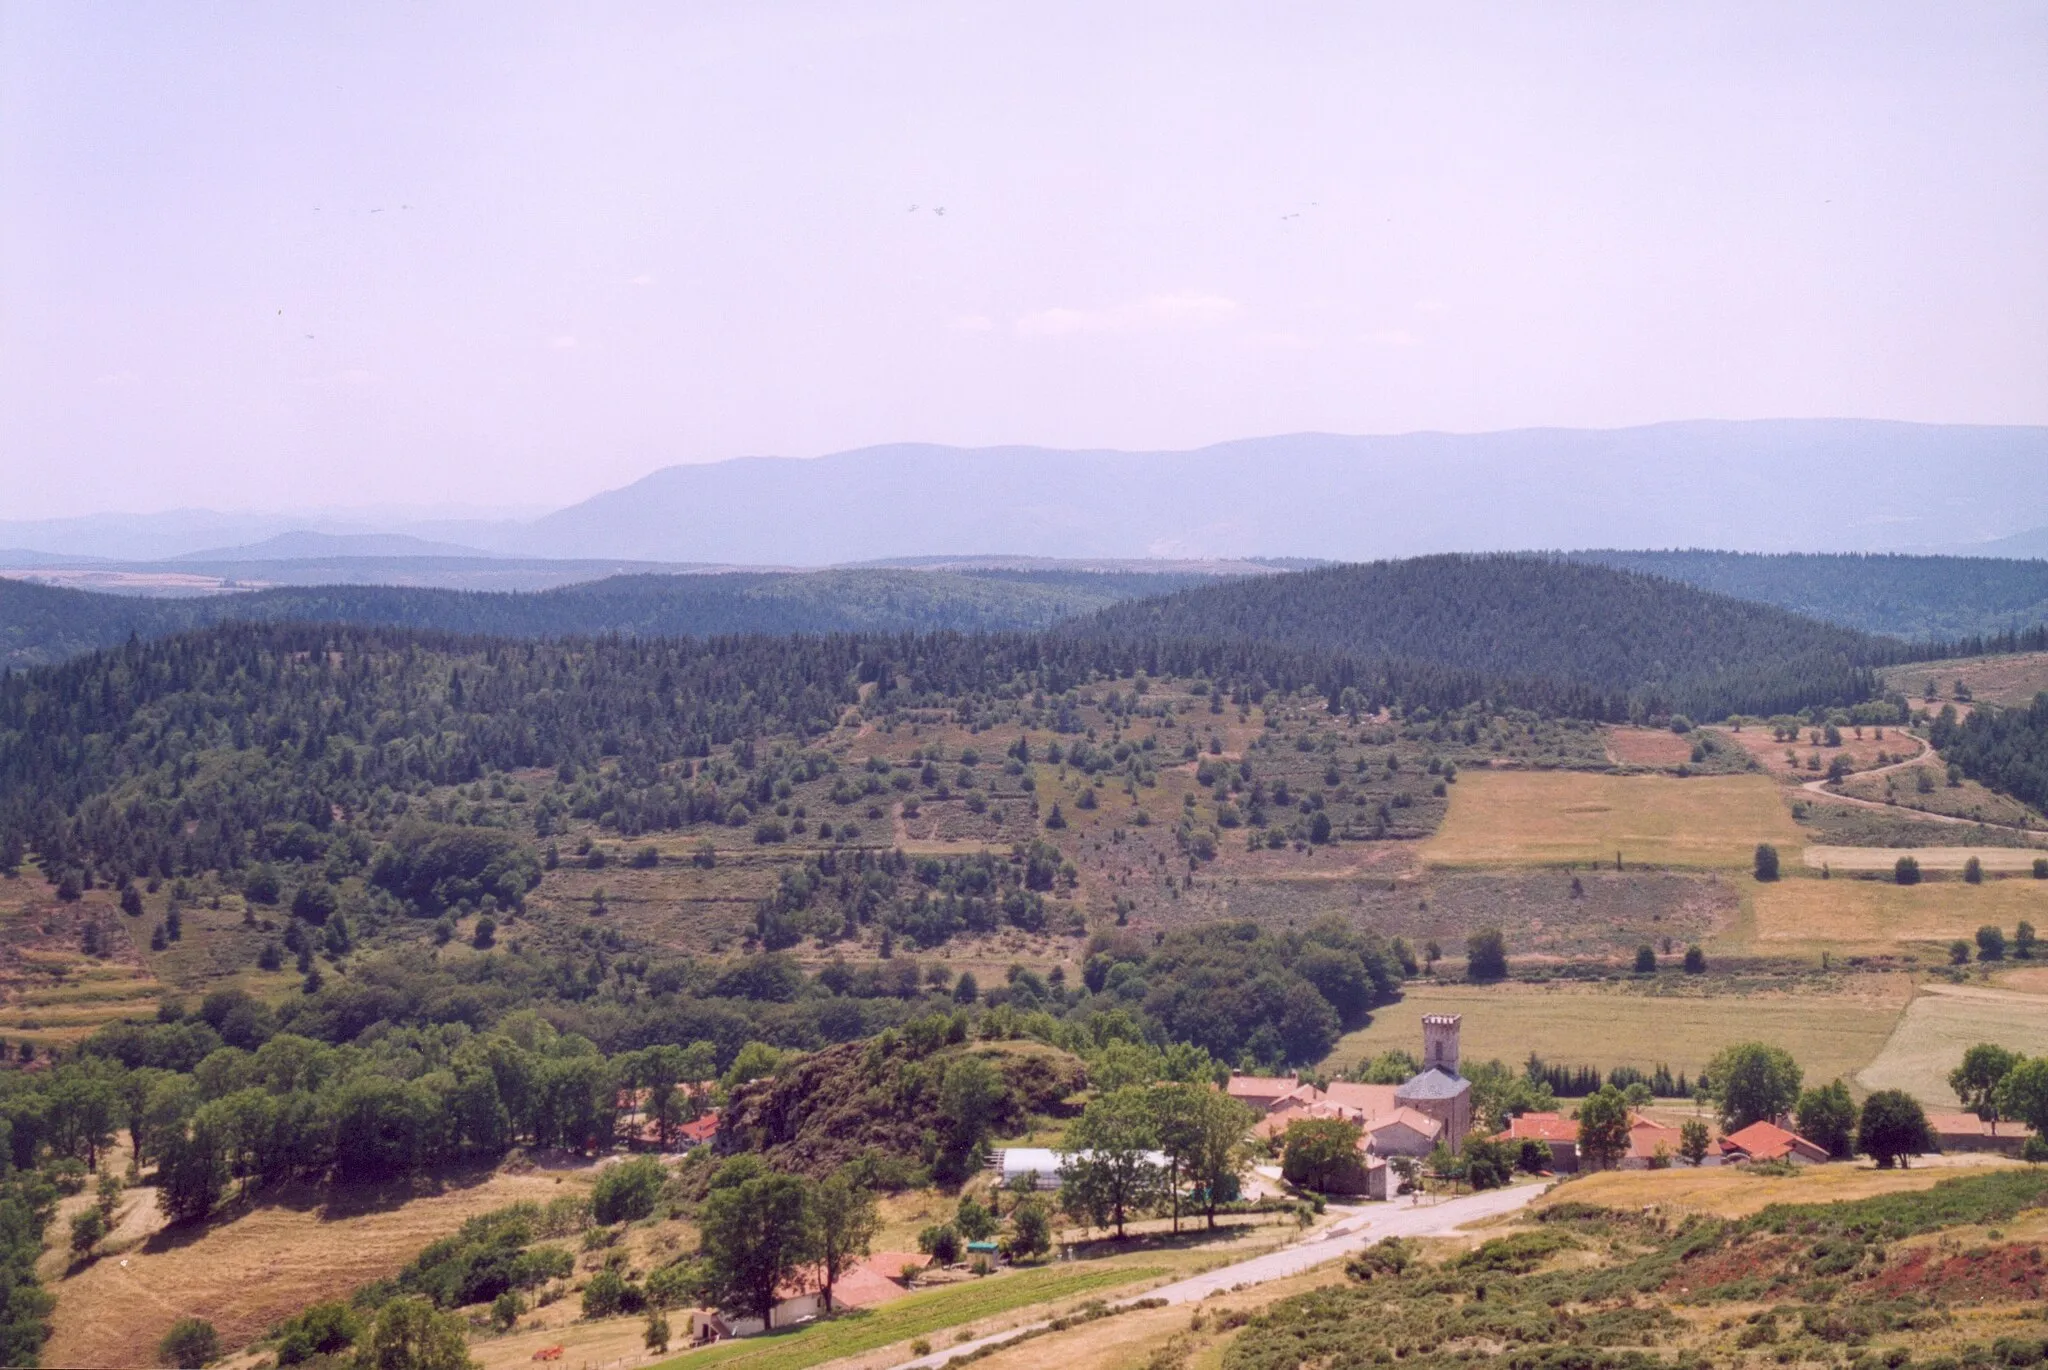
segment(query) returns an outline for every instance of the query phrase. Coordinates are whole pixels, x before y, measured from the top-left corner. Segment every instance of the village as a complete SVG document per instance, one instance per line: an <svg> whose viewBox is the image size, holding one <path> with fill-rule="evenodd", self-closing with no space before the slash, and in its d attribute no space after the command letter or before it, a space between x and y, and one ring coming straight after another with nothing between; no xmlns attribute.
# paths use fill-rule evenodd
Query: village
<svg viewBox="0 0 2048 1370"><path fill-rule="evenodd" d="M1853 1139L1831 1138L1833 1145L1802 1135L1792 1109L1725 1130L1704 1091L1694 1100L1627 1098L1619 1116L1597 1119L1600 1096L1553 1108L1513 1111L1492 1129L1461 1066L1461 1015L1424 1014L1419 1069L1398 1084L1232 1072L1214 1088L1241 1107L1247 1125L1233 1155L1239 1187L1226 1197L1236 1207L1306 1200L1317 1214L1379 1204L1419 1203L1516 1183L1544 1186L1594 1171L1741 1166L1772 1174L1844 1161L1854 1154ZM1044 1146L998 1146L989 1151L982 1173L962 1191L961 1212L982 1212L975 1195L988 1198L987 1224L933 1239L929 1228L919 1249L862 1252L827 1283L822 1267L799 1268L777 1290L777 1301L766 1319L705 1306L687 1312L687 1338L694 1346L796 1327L832 1313L875 1309L922 1290L974 1280L1012 1265L1066 1259L1099 1216L1069 1191L1080 1169L1101 1158L1087 1151ZM1970 1112L1930 1112L1898 1164L1929 1153L2033 1156L2031 1128ZM1025 1250L997 1232L1005 1194L1015 1210L1028 1196L1043 1195L1078 1223L1056 1250ZM664 1132L652 1121L628 1125L629 1146L638 1151L676 1153L715 1142L721 1117L708 1092L690 1102L697 1116ZM1181 1196L1166 1176L1173 1162L1163 1151L1143 1148L1124 1160L1148 1176L1146 1218ZM644 1092L621 1095L622 1113L645 1112ZM545 1347L533 1359L553 1359L560 1348ZM1134 1250L1159 1233L1135 1233Z"/></svg>

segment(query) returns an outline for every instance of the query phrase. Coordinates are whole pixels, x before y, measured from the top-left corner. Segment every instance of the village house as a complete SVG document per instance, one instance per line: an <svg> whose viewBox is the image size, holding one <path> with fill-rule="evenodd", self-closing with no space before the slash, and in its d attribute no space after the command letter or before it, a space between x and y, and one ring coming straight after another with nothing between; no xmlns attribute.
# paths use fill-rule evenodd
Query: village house
<svg viewBox="0 0 2048 1370"><path fill-rule="evenodd" d="M1547 1147L1551 1156L1550 1171L1559 1175L1576 1173L1579 1169L1578 1140L1578 1125L1575 1119L1567 1118L1558 1112L1529 1112L1513 1118L1507 1129L1495 1135L1494 1140L1511 1144L1533 1139Z"/></svg>
<svg viewBox="0 0 2048 1370"><path fill-rule="evenodd" d="M1472 1126L1470 1082L1460 1075L1459 1036L1461 1020L1458 1015L1425 1015L1423 1068L1401 1085L1333 1082L1321 1089L1294 1076L1232 1075L1223 1088L1262 1115L1252 1131L1262 1140L1277 1141L1297 1120L1335 1118L1360 1126L1360 1164L1355 1175L1346 1175L1339 1190L1381 1199L1388 1196L1387 1159L1393 1157L1425 1158L1440 1144L1457 1147Z"/></svg>
<svg viewBox="0 0 2048 1370"><path fill-rule="evenodd" d="M1927 1121L1942 1152L1989 1152L2017 1156L2033 1133L2026 1125L2014 1122L1987 1122L1968 1112L1927 1114Z"/></svg>
<svg viewBox="0 0 2048 1370"><path fill-rule="evenodd" d="M1729 1160L1757 1163L1786 1161L1796 1164L1819 1164L1831 1159L1826 1149L1771 1122L1759 1121L1722 1138L1720 1144Z"/></svg>
<svg viewBox="0 0 2048 1370"><path fill-rule="evenodd" d="M771 1328L786 1328L818 1316L824 1311L822 1270L814 1269L802 1272L778 1289L778 1300L766 1325L757 1317L730 1314L717 1309L701 1308L690 1311L688 1337L694 1345L759 1334ZM874 1252L843 1273L833 1286L834 1310L866 1309L879 1306L910 1293L908 1276L928 1266L930 1258L919 1253Z"/></svg>

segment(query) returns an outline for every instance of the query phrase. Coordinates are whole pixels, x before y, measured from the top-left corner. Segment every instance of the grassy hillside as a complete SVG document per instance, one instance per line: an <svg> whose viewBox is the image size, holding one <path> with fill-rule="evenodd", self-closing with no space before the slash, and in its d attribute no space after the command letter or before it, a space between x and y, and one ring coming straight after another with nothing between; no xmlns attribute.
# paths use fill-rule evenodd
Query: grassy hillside
<svg viewBox="0 0 2048 1370"><path fill-rule="evenodd" d="M317 621L383 625L518 637L620 634L642 636L1035 629L1135 596L1164 593L1212 579L1195 573L1103 573L1068 571L916 571L879 568L814 572L618 576L541 592L479 592L368 585L291 587L195 599L149 599L77 591L0 578L0 667L45 664L137 636L148 638L223 622Z"/></svg>
<svg viewBox="0 0 2048 1370"><path fill-rule="evenodd" d="M1622 709L1624 701L1711 718L1737 711L1768 714L1813 703L1845 703L1870 697L1876 688L1871 669L1906 655L1895 642L1654 577L1544 558L1515 556L1441 556L1312 570L1286 577L1212 585L1107 609L1067 631L1112 638L1209 636L1340 654L1363 660L1410 660L1490 677L1551 682L1558 708Z"/></svg>
<svg viewBox="0 0 2048 1370"><path fill-rule="evenodd" d="M1849 628L1919 640L1949 640L2022 631L2048 623L2048 560L1974 557L1814 553L1764 554L1701 550L1667 551L1596 550L1571 554L1574 560L1662 576L1721 594L1775 606Z"/></svg>

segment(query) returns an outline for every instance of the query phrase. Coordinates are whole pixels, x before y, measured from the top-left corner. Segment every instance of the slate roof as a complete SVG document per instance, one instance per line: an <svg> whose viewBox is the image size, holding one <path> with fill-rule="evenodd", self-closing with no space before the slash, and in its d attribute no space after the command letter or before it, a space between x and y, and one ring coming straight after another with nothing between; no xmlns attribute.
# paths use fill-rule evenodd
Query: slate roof
<svg viewBox="0 0 2048 1370"><path fill-rule="evenodd" d="M1397 1088L1396 1100L1404 1104L1412 1100L1451 1099L1470 1092L1470 1082L1434 1066L1416 1075Z"/></svg>

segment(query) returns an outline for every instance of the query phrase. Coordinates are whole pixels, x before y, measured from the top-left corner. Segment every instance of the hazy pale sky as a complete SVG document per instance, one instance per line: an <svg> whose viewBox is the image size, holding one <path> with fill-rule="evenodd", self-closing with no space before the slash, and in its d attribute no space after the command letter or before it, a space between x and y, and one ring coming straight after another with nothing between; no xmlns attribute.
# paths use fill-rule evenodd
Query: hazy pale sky
<svg viewBox="0 0 2048 1370"><path fill-rule="evenodd" d="M752 454L810 455L887 440L1171 448L1264 433L1618 425L1685 417L1854 416L1985 423L2048 423L2048 5L2026 4L1655 5L1085 4L124 4L0 0L0 518L159 508L396 504L561 505L664 465Z"/></svg>

